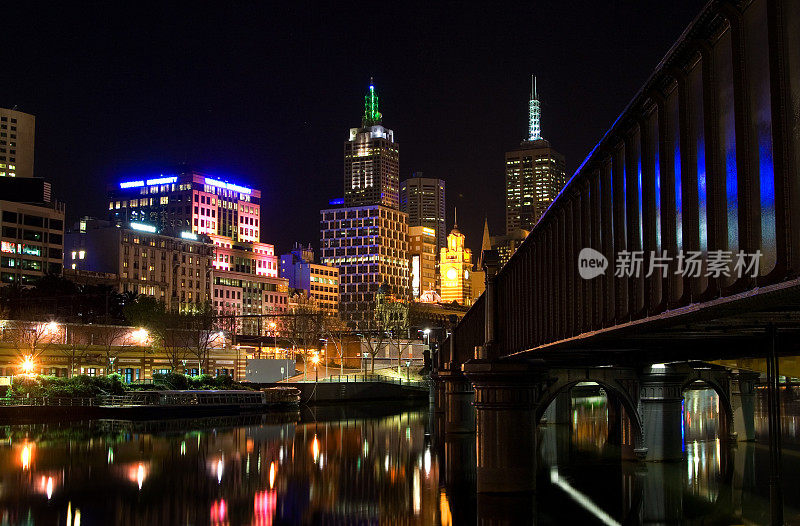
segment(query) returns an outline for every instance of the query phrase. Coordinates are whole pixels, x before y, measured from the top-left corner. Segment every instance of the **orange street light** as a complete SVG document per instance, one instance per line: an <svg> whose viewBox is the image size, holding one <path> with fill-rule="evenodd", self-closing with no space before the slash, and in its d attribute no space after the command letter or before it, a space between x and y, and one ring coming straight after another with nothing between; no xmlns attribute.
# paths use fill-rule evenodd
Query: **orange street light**
<svg viewBox="0 0 800 526"><path fill-rule="evenodd" d="M143 328L140 328L132 332L134 338L138 343L142 344L146 344L149 339L149 334L147 330Z"/></svg>
<svg viewBox="0 0 800 526"><path fill-rule="evenodd" d="M32 376L36 365L32 357L27 355L23 360L21 366L22 373L26 375Z"/></svg>

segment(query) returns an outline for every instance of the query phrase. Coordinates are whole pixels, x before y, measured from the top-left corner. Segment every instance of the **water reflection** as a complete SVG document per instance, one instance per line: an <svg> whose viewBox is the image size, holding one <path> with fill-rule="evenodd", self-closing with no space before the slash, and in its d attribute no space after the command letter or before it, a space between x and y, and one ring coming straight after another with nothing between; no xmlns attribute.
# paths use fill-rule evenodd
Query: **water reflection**
<svg viewBox="0 0 800 526"><path fill-rule="evenodd" d="M224 525L313 524L341 522L427 524L445 523L450 511L440 508L442 497L438 482L438 464L424 433L428 412L416 410L378 418L357 418L322 422L280 423L208 419L202 429L185 422L190 431L176 432L173 424L138 424L134 426L119 422L99 421L68 425L54 424L1 427L0 437L0 524L207 524Z"/></svg>
<svg viewBox="0 0 800 526"><path fill-rule="evenodd" d="M540 456L537 503L537 515L541 521L616 524L650 522L670 522L692 524L767 523L769 518L768 463L765 393L757 392L756 421L759 442L730 444L719 438L724 426L721 420L719 398L713 390L695 386L685 392L683 411L684 462L674 463L647 463L621 462L609 434L609 402L604 392L596 385L593 390L585 386L573 393L570 425L546 425L540 427ZM793 503L800 502L800 452L784 450L783 464L786 524L800 523L800 512ZM792 434L791 422L800 414L800 396L784 388L782 405L784 432L790 448L800 449L800 432Z"/></svg>
<svg viewBox="0 0 800 526"><path fill-rule="evenodd" d="M739 443L734 449L718 437L723 427L718 396L708 388L687 390L683 408L685 458L683 462L649 463L623 461L625 438L631 432L623 414L597 385L576 389L563 424L539 426L537 495L521 499L475 496L475 435L443 433L435 415L416 408L382 416L349 415L337 409L305 415L266 416L130 423L112 421L0 427L0 524L112 524L153 526L163 524L261 525L278 524L392 524L433 525L472 524L479 520L500 524L516 524L521 509L538 524L733 523L765 523L768 519L768 453L763 443ZM789 446L783 457L787 523L800 522L794 503L800 502L800 438L790 425L784 434ZM785 390L783 397L785 427L800 411L794 391ZM765 415L757 412L757 430L763 438Z"/></svg>

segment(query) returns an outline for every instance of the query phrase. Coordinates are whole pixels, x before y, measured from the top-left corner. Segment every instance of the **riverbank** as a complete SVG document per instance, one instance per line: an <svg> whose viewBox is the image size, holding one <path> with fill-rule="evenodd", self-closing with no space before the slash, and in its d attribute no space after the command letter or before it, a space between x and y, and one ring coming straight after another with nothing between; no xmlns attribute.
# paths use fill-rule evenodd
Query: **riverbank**
<svg viewBox="0 0 800 526"><path fill-rule="evenodd" d="M44 403L28 403L21 399L18 405L0 406L0 424L6 425L40 422L94 420L104 419L113 420L158 420L226 416L269 414L298 411L298 402L273 402L261 405L233 403L225 404L138 404L134 403L106 405L102 403L65 404L63 400L51 400ZM428 390L417 386L366 381L362 382L279 383L252 385L260 389L276 387L283 388L296 388L299 393L299 405L304 408L327 405L328 411L302 411L315 420L317 414L341 414L337 407L360 407L365 410L359 412L363 417L375 412L368 407L373 403L411 404L415 405L428 401Z"/></svg>
<svg viewBox="0 0 800 526"><path fill-rule="evenodd" d="M338 404L356 402L391 401L418 400L428 399L429 393L427 388L399 383L390 383L378 381L351 381L347 382L305 382L258 384L258 388L279 387L292 387L300 390L300 399L303 404L310 405Z"/></svg>

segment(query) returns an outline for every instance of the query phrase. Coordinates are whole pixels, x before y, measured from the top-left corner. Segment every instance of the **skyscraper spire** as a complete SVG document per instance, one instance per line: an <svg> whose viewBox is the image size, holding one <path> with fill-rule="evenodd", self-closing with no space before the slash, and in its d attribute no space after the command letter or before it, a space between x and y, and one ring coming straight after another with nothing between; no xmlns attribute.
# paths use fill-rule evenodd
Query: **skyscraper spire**
<svg viewBox="0 0 800 526"><path fill-rule="evenodd" d="M379 101L378 96L375 90L373 78L371 76L370 81L369 90L365 98L365 113L362 119L362 127L366 127L380 124L381 120L381 114L378 110L378 105Z"/></svg>
<svg viewBox="0 0 800 526"><path fill-rule="evenodd" d="M454 230L456 230L458 229L457 222L457 207L454 207Z"/></svg>
<svg viewBox="0 0 800 526"><path fill-rule="evenodd" d="M528 140L533 141L541 139L540 116L540 103L538 98L537 81L535 76L532 76L532 85L531 98L529 101L529 123Z"/></svg>
<svg viewBox="0 0 800 526"><path fill-rule="evenodd" d="M492 250L491 239L488 226L488 218L485 217L485 221L483 233L482 238L481 251L478 262L477 270L483 269L483 262L484 252Z"/></svg>

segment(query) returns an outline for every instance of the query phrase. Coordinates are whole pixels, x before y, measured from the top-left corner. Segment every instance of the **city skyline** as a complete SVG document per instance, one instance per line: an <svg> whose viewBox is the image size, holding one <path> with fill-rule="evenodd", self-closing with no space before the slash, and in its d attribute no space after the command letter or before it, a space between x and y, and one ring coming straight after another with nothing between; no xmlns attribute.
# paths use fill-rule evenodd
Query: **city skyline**
<svg viewBox="0 0 800 526"><path fill-rule="evenodd" d="M86 196L85 187L103 187L107 181L150 176L182 160L217 176L263 189L267 214L261 235L285 252L295 241L314 242L318 237L318 210L340 193L341 145L347 134L340 126L363 108L363 92L373 74L381 96L381 111L403 147L400 180L419 170L448 182L448 230L452 225L453 205L473 212L459 222L473 251L478 248L485 215L493 232L503 230L503 155L526 131L530 74L538 75L544 127L551 142L565 154L569 176L696 12L694 2L675 6L575 6L585 17L564 16L564 8L543 6L507 10L482 20L494 27L506 26L517 37L499 42L477 30L481 13L469 10L458 15L462 23L439 27L444 11L413 13L360 12L349 22L343 14L315 12L301 28L289 29L285 15L261 12L228 14L210 24L198 10L187 17L168 8L139 25L137 14L105 12L46 14L17 11L8 38L17 44L0 52L10 82L0 85L0 107L14 107L37 116L36 174L53 181L53 193L67 204L68 224L84 213L103 217L104 197ZM523 19L535 15L552 19L553 27L538 33L524 31ZM30 19L55 38L38 40L24 29ZM153 37L143 41L135 27L146 27ZM106 26L102 32L82 30L92 26ZM433 49L431 56L420 56L419 49ZM285 76L271 75L277 69L286 69ZM477 185L495 181L478 193ZM462 32L476 34L465 41ZM586 50L586 40L598 43Z"/></svg>

